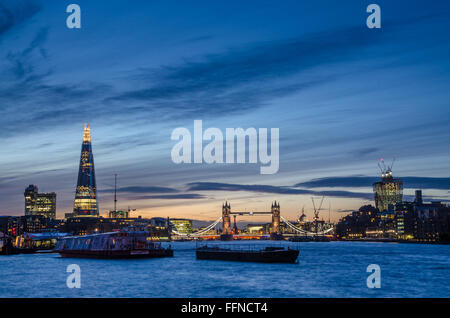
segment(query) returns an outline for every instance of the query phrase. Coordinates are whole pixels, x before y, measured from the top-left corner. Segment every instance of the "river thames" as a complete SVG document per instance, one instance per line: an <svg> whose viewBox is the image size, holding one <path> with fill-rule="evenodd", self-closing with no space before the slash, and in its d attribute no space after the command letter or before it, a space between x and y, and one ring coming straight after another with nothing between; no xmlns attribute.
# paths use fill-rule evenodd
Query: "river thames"
<svg viewBox="0 0 450 318"><path fill-rule="evenodd" d="M39 254L0 256L0 297L195 297L391 297L450 297L450 245L440 245L354 242L317 242L287 243L300 247L299 264L269 264L195 260L195 242L171 242L174 252L174 258L130 260L107 260L62 258L57 254ZM66 269L69 264L78 264L81 269L81 289L71 289L66 286L67 273ZM366 269L369 264L378 264L381 269L381 289L368 289L366 282L368 275ZM271 243L258 241L254 243L266 245Z"/></svg>

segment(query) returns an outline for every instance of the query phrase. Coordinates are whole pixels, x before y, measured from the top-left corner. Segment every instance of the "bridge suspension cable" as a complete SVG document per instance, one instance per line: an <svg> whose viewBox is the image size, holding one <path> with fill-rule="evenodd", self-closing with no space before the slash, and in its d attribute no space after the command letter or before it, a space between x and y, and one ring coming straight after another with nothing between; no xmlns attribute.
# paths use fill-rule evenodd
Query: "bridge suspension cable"
<svg viewBox="0 0 450 318"><path fill-rule="evenodd" d="M190 236L188 237L194 236L198 236L203 234L209 231L215 227L222 219L222 217L219 217L216 221L209 225L205 228L201 230L194 233L189 234L181 233L173 229L172 228L172 233L182 236Z"/></svg>
<svg viewBox="0 0 450 318"><path fill-rule="evenodd" d="M314 236L315 235L322 235L331 232L333 229L333 227L330 228L319 232L315 232L307 231L297 227L280 215L280 219L290 228L296 232L301 234ZM222 221L222 217L219 217L216 221L209 225L205 228L199 231L189 234L182 233L177 231L173 229L171 231L172 233L180 236L193 237L199 236L209 231L215 227L218 223Z"/></svg>
<svg viewBox="0 0 450 318"><path fill-rule="evenodd" d="M280 214L280 217L286 225L295 231L302 234L311 235L322 235L327 233L333 230L333 227L329 228L329 229L318 232L312 232L301 229L297 227L291 223L282 216Z"/></svg>

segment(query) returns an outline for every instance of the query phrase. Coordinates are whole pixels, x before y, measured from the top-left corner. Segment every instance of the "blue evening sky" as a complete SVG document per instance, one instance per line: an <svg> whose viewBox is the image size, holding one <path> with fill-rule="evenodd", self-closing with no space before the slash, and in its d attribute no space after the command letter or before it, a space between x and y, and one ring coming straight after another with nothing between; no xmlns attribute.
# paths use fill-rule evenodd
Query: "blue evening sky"
<svg viewBox="0 0 450 318"><path fill-rule="evenodd" d="M0 116L2 148L0 159L0 214L23 215L23 191L28 184L36 184L41 192L57 192L57 215L61 217L72 209L78 168L83 124L88 121L91 126L101 215L113 207L111 191L115 172L119 175L119 208L137 208L135 213L143 216L184 217L209 220L218 218L223 200L231 201L232 209L267 210L273 200L281 201L282 215L294 219L303 205L312 216L311 196L326 196L324 206L331 207L333 220L341 217L344 212L372 202L371 183L379 173L377 162L383 156L388 163L396 155L394 175L405 179L405 193L407 200L416 188L422 188L427 200L449 200L450 170L450 41L450 1L324 1L92 1L82 0L64 1L0 0ZM260 164L174 164L169 154L175 142L169 139L175 127L186 127L192 131L194 119L202 119L204 128L280 128L280 169L276 175L260 175ZM77 2L81 8L82 29L67 29L66 5ZM368 29L366 8L371 2L381 6L381 29Z"/></svg>

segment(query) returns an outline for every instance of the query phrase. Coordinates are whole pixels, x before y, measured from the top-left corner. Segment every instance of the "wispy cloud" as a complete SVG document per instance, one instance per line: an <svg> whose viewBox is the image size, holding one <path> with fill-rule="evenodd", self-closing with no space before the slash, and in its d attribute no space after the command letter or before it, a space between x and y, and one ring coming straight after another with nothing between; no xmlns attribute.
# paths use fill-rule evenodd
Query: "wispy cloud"
<svg viewBox="0 0 450 318"><path fill-rule="evenodd" d="M179 192L179 190L172 188L167 187L149 186L129 186L127 187L122 187L117 189L118 192L135 193L175 193ZM99 192L108 193L113 193L115 189L102 189L104 190L99 190Z"/></svg>
<svg viewBox="0 0 450 318"><path fill-rule="evenodd" d="M136 69L133 75L125 79L140 89L121 92L120 87L94 81L57 84L50 80L54 70L42 68L48 58L45 45L49 29L43 26L35 35L27 47L18 51L8 51L2 73L6 84L0 85L0 98L4 112L1 121L5 128L16 128L2 130L1 135L19 134L23 131L20 127L41 127L45 125L54 127L78 120L89 119L93 114L104 119L113 117L122 118L150 115L165 119L193 118L201 113L203 117L246 112L261 107L275 98L286 96L334 80L334 76L326 75L313 77L301 76L302 72L331 63L346 61L355 55L355 50L374 44L373 37L370 41L359 28L347 29L292 39L249 44L245 47L235 48L215 54L188 59L184 63L149 69Z"/></svg>
<svg viewBox="0 0 450 318"><path fill-rule="evenodd" d="M141 69L130 78L138 81L141 88L128 91L107 99L108 102L145 102L148 108L162 107L182 116L196 115L200 112L204 116L247 111L264 105L274 98L285 96L334 80L333 76L325 75L313 77L300 75L304 72L332 63L343 62L355 57L359 49L375 44L380 37L368 36L364 28L354 27L304 36L297 38L259 43L252 43L244 47L230 49L220 53L187 59L184 63L157 68Z"/></svg>
<svg viewBox="0 0 450 318"><path fill-rule="evenodd" d="M276 99L297 93L335 81L345 74L329 72L317 72L312 77L311 72L331 65L359 60L359 51L375 46L387 36L359 27L335 28L328 32L313 33L289 39L254 42L238 47L233 47L214 54L191 56L182 56L184 62L149 68L132 69L132 75L117 81L113 85L99 80L58 83L52 80L54 69L41 70L47 64L48 54L44 45L49 31L48 27L42 27L24 50L7 52L8 65L3 64L4 84L0 86L0 96L3 112L0 122L5 128L0 132L2 136L22 133L25 127L37 129L47 126L56 127L76 121L88 120L94 116L103 120L115 118L123 120L150 116L165 120L193 118L201 115L205 118L213 116L233 115L253 111L266 105ZM128 82L126 87L137 87L130 90L120 86L121 80ZM366 149L366 154L376 150ZM5 74L12 76L12 82Z"/></svg>
<svg viewBox="0 0 450 318"><path fill-rule="evenodd" d="M329 177L314 179L309 181L298 183L294 186L299 187L313 188L334 187L346 188L369 187L375 182L379 181L381 177L369 176L347 176L345 177ZM408 176L404 177L401 177L405 188L422 189L441 189L443 190L450 189L450 178L417 177L413 176Z"/></svg>
<svg viewBox="0 0 450 318"><path fill-rule="evenodd" d="M204 195L195 193L180 193L181 191L177 189L168 187L150 186L130 186L126 187L120 187L117 191L122 197L124 196L130 200L147 200L151 199L168 200L179 200L183 199L190 200L207 198ZM114 189L103 189L98 191L101 193L114 193Z"/></svg>
<svg viewBox="0 0 450 318"><path fill-rule="evenodd" d="M365 199L365 200L373 198L373 194L369 193L362 193L346 191L316 191L304 189L299 189L291 187L281 186L259 185L249 185L208 182L196 182L188 184L188 191L243 191L264 193L268 193L288 195L309 195L326 196L335 197L354 198Z"/></svg>
<svg viewBox="0 0 450 318"><path fill-rule="evenodd" d="M378 152L379 150L380 152L380 148L374 147L365 147L367 148L362 148L355 151L354 150L354 154L358 157L362 157L370 155Z"/></svg>
<svg viewBox="0 0 450 318"><path fill-rule="evenodd" d="M337 212L342 213L350 213L354 211L355 210L347 209L338 209Z"/></svg>
<svg viewBox="0 0 450 318"><path fill-rule="evenodd" d="M40 11L41 7L35 2L31 0L24 1L22 0L17 0L4 3L0 3L0 36L10 30L15 26L19 25L23 22L30 18L38 12Z"/></svg>
<svg viewBox="0 0 450 318"><path fill-rule="evenodd" d="M206 196L199 194L192 193L190 194L183 194L163 195L152 195L138 196L132 197L132 199L137 200L159 199L168 200L192 199L201 199L206 198Z"/></svg>
<svg viewBox="0 0 450 318"><path fill-rule="evenodd" d="M373 192L358 192L342 190L310 190L314 188L356 188L360 187L365 188L370 187L374 182L379 181L379 177L357 176L352 177L334 177L322 178L296 184L293 186L277 186L253 184L239 184L208 182L196 182L187 184L188 191L242 191L262 193L269 193L287 195L309 195L358 199L369 200L373 200ZM450 178L408 177L403 177L404 187L418 189L448 189L450 186ZM433 197L424 197L425 199L445 201L445 198L435 196ZM405 195L405 200L410 200L414 197Z"/></svg>

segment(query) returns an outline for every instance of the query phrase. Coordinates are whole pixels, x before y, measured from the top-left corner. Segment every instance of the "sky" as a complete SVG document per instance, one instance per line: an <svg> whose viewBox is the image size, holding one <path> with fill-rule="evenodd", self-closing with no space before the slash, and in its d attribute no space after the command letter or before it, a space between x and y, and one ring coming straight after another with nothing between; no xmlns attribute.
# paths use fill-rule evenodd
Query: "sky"
<svg viewBox="0 0 450 318"><path fill-rule="evenodd" d="M113 207L114 174L118 174L118 207L136 209L132 215L189 218L200 220L215 220L220 216L222 203L227 200L235 211L268 211L274 199L280 202L282 215L290 219L296 219L304 206L308 218L313 216L312 198L325 197L321 217L336 220L365 204L373 204L372 183L379 178L378 160L383 157L389 165L395 155L394 176L404 179L405 199L411 199L415 189L423 189L425 200L450 201L450 58L450 5L449 1L252 1L102 1L0 0L0 215L24 215L24 189L30 184L38 185L40 192L57 192L57 217L72 212L84 123L90 122L100 211L103 216ZM193 132L194 120L203 120L203 128L279 128L279 171L275 174L260 174L260 164L175 164L171 158L171 149L177 143L170 138L174 128L185 127ZM381 29L368 29L366 6L375 2L381 7ZM66 8L72 2L81 7L81 29L68 29ZM238 221L270 222L265 216L249 216Z"/></svg>

